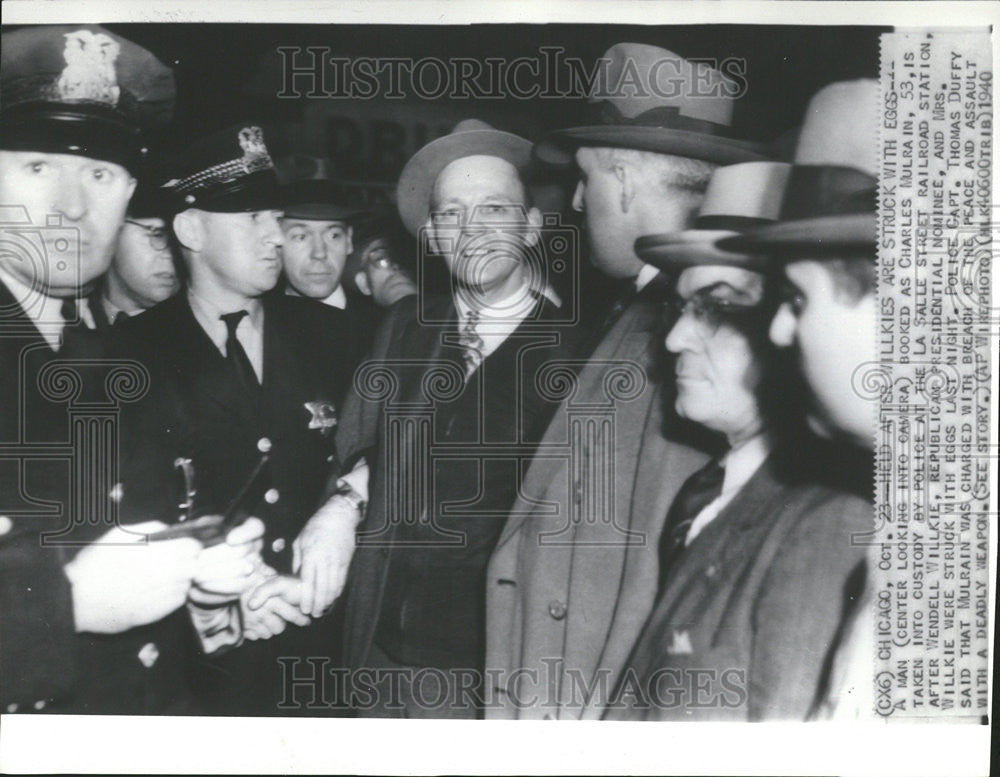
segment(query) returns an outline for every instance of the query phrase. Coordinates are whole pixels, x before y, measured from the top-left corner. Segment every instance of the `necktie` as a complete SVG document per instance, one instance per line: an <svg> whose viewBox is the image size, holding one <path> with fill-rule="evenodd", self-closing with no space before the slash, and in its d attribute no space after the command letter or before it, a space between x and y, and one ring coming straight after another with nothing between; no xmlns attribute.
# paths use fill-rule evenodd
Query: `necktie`
<svg viewBox="0 0 1000 777"><path fill-rule="evenodd" d="M255 371L242 345L236 335L237 328L241 320L249 314L245 309L231 313L222 315L220 317L227 327L226 354L227 360L240 381L250 392L256 392L260 387Z"/></svg>
<svg viewBox="0 0 1000 777"><path fill-rule="evenodd" d="M692 474L680 488L668 512L659 544L660 571L659 576L659 590L662 592L667 574L683 550L688 532L694 520L705 507L720 495L724 477L724 468L714 458L708 465Z"/></svg>
<svg viewBox="0 0 1000 777"><path fill-rule="evenodd" d="M481 364L483 360L483 351L485 344L477 329L480 318L479 312L475 310L469 310L459 336L459 342L464 347L463 356L466 366L466 380L470 377Z"/></svg>
<svg viewBox="0 0 1000 777"><path fill-rule="evenodd" d="M115 316L114 320L111 324L116 327L129 319L129 315L123 311L119 311Z"/></svg>
<svg viewBox="0 0 1000 777"><path fill-rule="evenodd" d="M60 307L60 313L64 323L61 338L61 346L58 351L63 354L69 346L70 350L81 344L82 333L87 329L78 311L78 304L76 298L63 298Z"/></svg>

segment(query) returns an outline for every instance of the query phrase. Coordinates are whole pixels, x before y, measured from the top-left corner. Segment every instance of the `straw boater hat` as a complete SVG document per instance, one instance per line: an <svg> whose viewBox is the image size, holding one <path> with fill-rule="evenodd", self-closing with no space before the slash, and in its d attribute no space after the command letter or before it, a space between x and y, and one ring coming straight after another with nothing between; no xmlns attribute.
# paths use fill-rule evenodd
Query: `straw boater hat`
<svg viewBox="0 0 1000 777"><path fill-rule="evenodd" d="M777 218L791 165L778 162L751 162L717 168L713 174L693 228L679 232L641 236L635 243L635 252L646 263L665 269L674 269L697 265L728 265L757 269L766 267L766 257L724 250L718 247L717 241L740 234L744 230L773 222Z"/></svg>
<svg viewBox="0 0 1000 777"><path fill-rule="evenodd" d="M440 172L450 163L465 157L477 155L495 156L508 161L523 174L529 164L531 157L531 142L517 135L498 130L479 120L471 119L459 122L450 133L427 144L414 154L403 169L397 187L397 204L401 218L408 231L416 235L430 213L430 200L433 184Z"/></svg>
<svg viewBox="0 0 1000 777"><path fill-rule="evenodd" d="M773 257L818 256L848 252L873 252L876 240L877 139L879 113L878 84L875 80L865 79L831 84L818 92L809 103L777 223L748 231L745 235L724 241L722 247L729 250L768 254Z"/></svg>
<svg viewBox="0 0 1000 777"><path fill-rule="evenodd" d="M582 146L620 147L699 159L723 165L768 158L761 146L735 137L732 131L732 114L739 88L737 84L706 64L691 62L666 49L644 44L626 42L613 45L601 59L610 61L606 69L599 68L589 99L595 115L594 124L555 131L536 144L534 154L539 161L551 165L571 164L576 149Z"/></svg>

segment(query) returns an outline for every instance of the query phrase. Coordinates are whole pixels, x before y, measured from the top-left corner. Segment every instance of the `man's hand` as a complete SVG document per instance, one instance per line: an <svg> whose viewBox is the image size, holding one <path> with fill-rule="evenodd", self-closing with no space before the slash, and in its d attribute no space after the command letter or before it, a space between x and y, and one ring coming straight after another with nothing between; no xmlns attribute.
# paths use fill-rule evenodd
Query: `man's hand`
<svg viewBox="0 0 1000 777"><path fill-rule="evenodd" d="M258 571L262 563L260 553L263 546L264 523L258 519L251 517L228 532L225 542L202 550L198 556L196 568L189 597L197 605L208 607L234 600L259 582Z"/></svg>
<svg viewBox="0 0 1000 777"><path fill-rule="evenodd" d="M355 529L360 519L359 511L345 498L334 496L311 517L293 543L293 564L292 571L301 577L302 585L300 609L303 614L318 618L330 607L343 590L355 545Z"/></svg>
<svg viewBox="0 0 1000 777"><path fill-rule="evenodd" d="M311 622L311 618L301 612L299 607L302 594L302 582L297 578L276 574L241 596L241 605L243 609L244 637L249 640L267 639L282 633L289 622L299 626L308 626Z"/></svg>
<svg viewBox="0 0 1000 777"><path fill-rule="evenodd" d="M71 584L76 630L80 632L117 633L160 620L184 604L193 578L197 570L201 544L193 538L181 538L159 542L146 543L144 535L165 529L166 525L156 520L126 527L115 527L94 542L83 548L65 568L65 573Z"/></svg>

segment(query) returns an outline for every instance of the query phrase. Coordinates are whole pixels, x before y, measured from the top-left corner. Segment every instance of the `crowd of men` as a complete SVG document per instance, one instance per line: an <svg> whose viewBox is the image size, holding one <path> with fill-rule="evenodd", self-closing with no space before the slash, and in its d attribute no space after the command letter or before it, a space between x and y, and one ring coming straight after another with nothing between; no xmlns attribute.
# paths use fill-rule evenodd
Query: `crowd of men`
<svg viewBox="0 0 1000 777"><path fill-rule="evenodd" d="M620 43L608 50L610 84L629 71L653 79L669 59L682 88L610 91L594 101L595 123L556 131L534 143L471 118L417 151L402 171L395 196L401 230L339 197L330 180L280 182L260 126L250 121L209 134L150 166L142 132L171 120L173 73L150 53L98 26L26 28L3 34L0 187L6 246L0 258L0 711L463 718L796 720L869 715L872 655L866 617L868 563L860 536L870 531L875 404L861 387L875 351L875 216L877 84L869 79L829 84L807 106L793 159L782 161L731 131L735 95L722 73L651 45ZM556 289L547 272L551 221L531 202L531 177L539 170L576 171L572 208L582 214L582 248L613 291L601 311L580 311L573 286ZM449 283L432 295L423 283L425 264L446 267Z"/></svg>

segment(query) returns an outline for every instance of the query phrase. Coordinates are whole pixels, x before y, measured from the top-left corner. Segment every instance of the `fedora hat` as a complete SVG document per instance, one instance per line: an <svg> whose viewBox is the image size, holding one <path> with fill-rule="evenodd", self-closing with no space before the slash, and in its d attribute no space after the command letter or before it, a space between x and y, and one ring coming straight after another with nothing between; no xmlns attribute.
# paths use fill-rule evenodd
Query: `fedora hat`
<svg viewBox="0 0 1000 777"><path fill-rule="evenodd" d="M724 250L718 246L718 241L737 235L750 228L773 222L778 217L784 189L791 169L791 164L776 162L750 162L715 169L693 228L679 232L640 236L635 243L635 252L644 262L663 269L675 269L697 265L726 265L758 269L766 266L767 260L762 256Z"/></svg>
<svg viewBox="0 0 1000 777"><path fill-rule="evenodd" d="M334 183L328 179L317 178L294 181L281 187L281 202L285 217L305 220L344 221L352 220L364 213L363 209L348 205L343 194L338 191Z"/></svg>
<svg viewBox="0 0 1000 777"><path fill-rule="evenodd" d="M465 157L477 155L495 156L507 161L523 173L531 161L531 142L517 135L495 129L487 123L474 119L460 121L449 134L431 141L413 155L403 169L397 187L397 204L403 223L412 234L416 235L430 213L430 202L432 187L438 175L451 162Z"/></svg>
<svg viewBox="0 0 1000 777"><path fill-rule="evenodd" d="M585 146L619 147L693 158L726 165L769 158L761 145L734 137L731 129L733 109L739 86L721 72L704 63L691 62L666 49L644 44L623 42L613 45L601 58L589 101L596 116L593 124L554 131L541 140L534 149L535 157L542 163L559 166L571 164L577 147Z"/></svg>
<svg viewBox="0 0 1000 777"><path fill-rule="evenodd" d="M879 83L871 78L831 84L818 92L809 103L786 188L778 221L724 241L721 248L789 258L806 254L817 257L848 252L869 252L873 257L876 238L877 143L879 112Z"/></svg>

